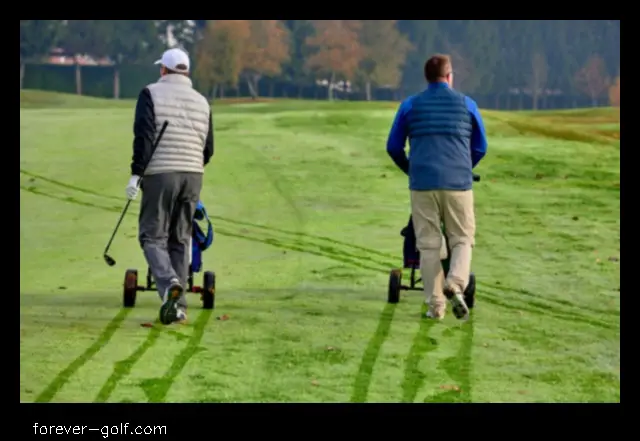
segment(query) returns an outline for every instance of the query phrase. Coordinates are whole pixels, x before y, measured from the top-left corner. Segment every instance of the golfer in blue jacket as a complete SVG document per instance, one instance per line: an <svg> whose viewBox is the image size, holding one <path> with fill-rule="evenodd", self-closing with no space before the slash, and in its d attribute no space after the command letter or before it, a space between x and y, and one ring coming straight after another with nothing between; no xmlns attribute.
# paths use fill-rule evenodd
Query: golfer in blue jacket
<svg viewBox="0 0 640 441"><path fill-rule="evenodd" d="M466 320L470 313L464 299L463 293L469 280L472 252L475 242L475 223L472 170L486 154L487 143L484 125L475 101L452 88L453 74L450 57L443 55L434 55L425 62L424 71L428 86L425 90L405 100L400 106L390 131L387 144L387 152L399 168L408 174L411 197L411 211L415 230L417 247L420 252L420 264L426 299L428 305L427 318L442 319L446 310L446 298L451 303L453 312L457 318ZM445 281L440 254L443 238L441 228L443 223L445 228L450 248L450 268ZM405 152L405 141L409 140L409 158Z"/></svg>

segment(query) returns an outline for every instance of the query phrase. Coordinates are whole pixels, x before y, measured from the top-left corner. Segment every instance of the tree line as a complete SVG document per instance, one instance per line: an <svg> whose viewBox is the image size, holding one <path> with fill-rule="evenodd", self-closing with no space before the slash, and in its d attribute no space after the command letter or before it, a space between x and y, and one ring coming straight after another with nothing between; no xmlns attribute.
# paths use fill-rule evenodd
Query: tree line
<svg viewBox="0 0 640 441"><path fill-rule="evenodd" d="M381 89L391 91L388 95L398 99L424 88L423 65L426 57L437 52L452 55L455 88L475 96L483 96L485 107L506 108L543 108L572 105L566 101L580 99L590 105L619 104L620 70L620 20L21 20L20 66L21 86L27 63L37 63L49 54L53 48L61 48L73 56L89 55L95 58L109 58L113 64L113 96L119 97L119 67L128 64L149 64L169 45L179 45L192 55L193 78L202 92L214 98L242 86L254 99L261 95L261 83L286 84L289 90L313 86L322 87L327 99L358 92L366 100L376 99ZM80 64L76 62L76 93L82 93L82 73Z"/></svg>

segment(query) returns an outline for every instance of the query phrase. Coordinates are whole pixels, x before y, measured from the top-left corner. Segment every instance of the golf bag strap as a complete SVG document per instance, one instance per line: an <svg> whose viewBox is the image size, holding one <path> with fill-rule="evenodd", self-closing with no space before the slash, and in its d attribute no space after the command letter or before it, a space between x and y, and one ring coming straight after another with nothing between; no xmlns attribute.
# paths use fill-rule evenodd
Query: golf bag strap
<svg viewBox="0 0 640 441"><path fill-rule="evenodd" d="M201 211L207 223L207 232L205 237L204 242L201 246L202 250L209 248L213 242L214 236L214 232L213 228L212 223L206 211L205 207L201 204Z"/></svg>

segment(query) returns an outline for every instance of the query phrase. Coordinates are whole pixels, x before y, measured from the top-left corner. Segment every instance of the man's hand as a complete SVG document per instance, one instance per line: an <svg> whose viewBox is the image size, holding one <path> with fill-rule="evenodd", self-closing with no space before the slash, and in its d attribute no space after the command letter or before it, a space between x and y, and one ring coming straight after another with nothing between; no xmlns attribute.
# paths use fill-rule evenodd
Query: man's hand
<svg viewBox="0 0 640 441"><path fill-rule="evenodd" d="M139 189L140 177L136 175L132 175L126 188L126 194L128 199L130 200L134 200L137 196Z"/></svg>

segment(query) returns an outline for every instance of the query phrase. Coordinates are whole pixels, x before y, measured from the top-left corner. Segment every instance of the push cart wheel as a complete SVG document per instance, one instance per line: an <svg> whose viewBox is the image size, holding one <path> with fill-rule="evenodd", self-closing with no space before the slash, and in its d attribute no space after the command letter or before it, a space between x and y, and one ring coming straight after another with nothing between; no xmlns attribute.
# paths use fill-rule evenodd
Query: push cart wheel
<svg viewBox="0 0 640 441"><path fill-rule="evenodd" d="M214 309L215 305L215 290L216 280L214 272L208 271L204 273L202 290L201 293L203 309Z"/></svg>
<svg viewBox="0 0 640 441"><path fill-rule="evenodd" d="M469 282L465 290L464 295L465 302L470 309L474 307L475 299L476 285L476 281L475 274L471 273L470 275Z"/></svg>
<svg viewBox="0 0 640 441"><path fill-rule="evenodd" d="M402 277L402 270L399 269L395 269L390 272L388 291L388 303L395 304L399 302L400 298L400 293Z"/></svg>
<svg viewBox="0 0 640 441"><path fill-rule="evenodd" d="M128 269L125 274L124 282L123 301L123 306L126 308L133 308L136 302L138 279L138 271L135 269Z"/></svg>

